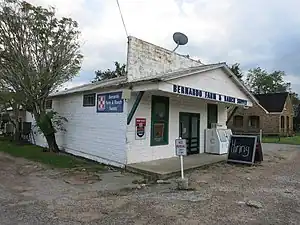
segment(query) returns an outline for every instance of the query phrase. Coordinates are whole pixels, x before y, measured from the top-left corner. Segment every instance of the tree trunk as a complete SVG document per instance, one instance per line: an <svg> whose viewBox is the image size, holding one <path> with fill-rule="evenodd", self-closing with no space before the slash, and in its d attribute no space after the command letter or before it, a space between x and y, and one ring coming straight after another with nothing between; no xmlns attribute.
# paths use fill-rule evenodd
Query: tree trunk
<svg viewBox="0 0 300 225"><path fill-rule="evenodd" d="M59 148L57 144L55 134L55 130L52 123L51 119L46 115L42 116L38 114L35 114L35 119L39 127L46 139L48 146L50 152L55 152L55 153L59 152Z"/></svg>
<svg viewBox="0 0 300 225"><path fill-rule="evenodd" d="M45 135L45 139L46 138L50 153L51 152L55 152L55 153L59 152L59 148L57 144L55 134L53 133L51 134L49 134Z"/></svg>

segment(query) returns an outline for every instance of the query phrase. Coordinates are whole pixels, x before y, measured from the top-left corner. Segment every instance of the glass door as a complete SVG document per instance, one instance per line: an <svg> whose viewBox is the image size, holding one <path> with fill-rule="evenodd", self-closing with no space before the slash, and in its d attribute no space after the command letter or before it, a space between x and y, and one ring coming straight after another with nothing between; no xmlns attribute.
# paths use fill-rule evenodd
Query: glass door
<svg viewBox="0 0 300 225"><path fill-rule="evenodd" d="M181 112L179 116L179 123L180 121L179 132L181 138L186 139L187 147L187 154L198 154L200 149L199 150L200 142L200 114L189 113L185 113Z"/></svg>
<svg viewBox="0 0 300 225"><path fill-rule="evenodd" d="M199 149L200 129L200 114L190 114L191 129L190 140L190 154L197 154L199 153Z"/></svg>

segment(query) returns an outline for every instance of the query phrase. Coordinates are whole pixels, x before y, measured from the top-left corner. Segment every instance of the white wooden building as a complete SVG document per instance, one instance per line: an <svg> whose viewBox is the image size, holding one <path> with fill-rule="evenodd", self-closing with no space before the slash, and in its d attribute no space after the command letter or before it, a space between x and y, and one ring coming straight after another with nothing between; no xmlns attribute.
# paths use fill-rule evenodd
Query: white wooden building
<svg viewBox="0 0 300 225"><path fill-rule="evenodd" d="M65 127L67 131L56 134L58 145L66 151L72 154L81 156L104 163L120 167L135 163L173 157L175 156L174 141L180 136L189 140L188 154L200 154L204 152L204 130L213 123L221 124L226 128L227 108L231 106L251 107L256 100L240 81L230 70L225 63L205 65L200 62L143 41L129 36L127 62L127 76L93 84L89 84L52 94L47 106L68 119ZM46 145L45 138L40 135L35 135L36 143L42 146ZM27 121L33 121L32 116L27 113Z"/></svg>

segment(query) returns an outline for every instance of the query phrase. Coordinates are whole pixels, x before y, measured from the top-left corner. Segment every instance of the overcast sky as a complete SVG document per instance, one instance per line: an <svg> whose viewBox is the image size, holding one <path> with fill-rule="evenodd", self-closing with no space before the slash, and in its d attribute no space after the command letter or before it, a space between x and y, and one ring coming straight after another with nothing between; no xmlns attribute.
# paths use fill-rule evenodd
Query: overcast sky
<svg viewBox="0 0 300 225"><path fill-rule="evenodd" d="M177 52L199 59L204 63L211 63L225 61L229 64L239 62L244 70L258 66L270 70L284 70L288 75L285 80L292 82L294 89L300 94L300 21L299 11L300 1L296 0L164 0L119 0L129 35L134 36L172 50L175 46L171 37L176 30L185 33L189 38L189 43L185 46L179 48ZM29 0L29 2L45 6L56 6L58 16L68 16L78 21L82 32L82 37L84 60L80 76L73 80L72 86L88 82L94 77L94 71L99 69L103 70L114 67L113 61L126 62L126 36L115 0Z"/></svg>

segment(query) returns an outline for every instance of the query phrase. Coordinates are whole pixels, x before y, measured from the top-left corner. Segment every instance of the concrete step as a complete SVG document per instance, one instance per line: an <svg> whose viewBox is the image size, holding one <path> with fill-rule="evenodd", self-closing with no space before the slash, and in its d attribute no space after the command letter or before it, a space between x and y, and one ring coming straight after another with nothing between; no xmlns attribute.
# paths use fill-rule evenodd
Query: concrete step
<svg viewBox="0 0 300 225"><path fill-rule="evenodd" d="M148 179L154 180L161 179L166 179L174 177L181 175L180 164L179 160L174 160L172 157L171 159L155 160L152 166L150 162L130 164L125 167L126 171L141 175ZM201 155L199 156L194 156L200 159L196 160L194 159L190 161L188 157L193 157L189 156L184 160L184 171L187 172L196 169L209 166L210 165L226 161L227 157L225 156L218 156L218 157L211 155Z"/></svg>

